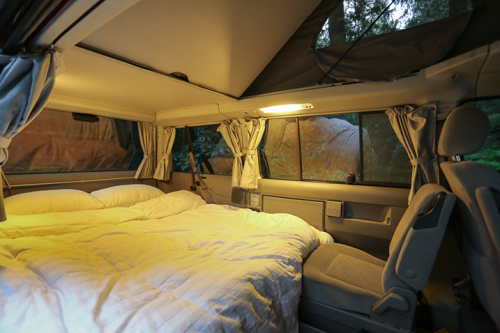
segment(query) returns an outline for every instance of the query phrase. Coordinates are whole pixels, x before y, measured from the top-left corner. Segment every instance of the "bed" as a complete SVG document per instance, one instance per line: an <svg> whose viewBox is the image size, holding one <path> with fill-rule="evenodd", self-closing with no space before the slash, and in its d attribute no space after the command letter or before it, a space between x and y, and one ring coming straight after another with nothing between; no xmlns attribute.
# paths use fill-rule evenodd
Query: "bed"
<svg viewBox="0 0 500 333"><path fill-rule="evenodd" d="M24 215L8 215L8 220L0 224L0 332L180 332L187 331L210 332L298 332L297 312L301 287L302 261L320 244L333 241L329 235L310 226L299 218L286 214L268 214L227 206L207 204L198 196L186 190L162 195L130 205L97 200L86 210L81 207L61 212L37 212Z"/></svg>

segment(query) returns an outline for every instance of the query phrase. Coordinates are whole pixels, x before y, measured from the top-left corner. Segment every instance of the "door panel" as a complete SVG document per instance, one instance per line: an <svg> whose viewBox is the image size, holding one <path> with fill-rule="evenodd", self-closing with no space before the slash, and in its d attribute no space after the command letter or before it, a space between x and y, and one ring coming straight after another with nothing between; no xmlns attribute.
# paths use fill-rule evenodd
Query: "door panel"
<svg viewBox="0 0 500 333"><path fill-rule="evenodd" d="M388 254L389 243L396 228L407 207L409 189L384 187L296 181L259 179L259 189L247 191L246 205L238 205L231 202L231 176L204 175L205 181L216 204L227 204L272 213L290 213L298 216L318 229L330 233L336 242L356 247L380 258L387 258ZM191 183L191 173L173 173L170 184L160 183L160 188L166 192L182 189L188 190ZM255 204L250 205L250 196L256 196Z"/></svg>

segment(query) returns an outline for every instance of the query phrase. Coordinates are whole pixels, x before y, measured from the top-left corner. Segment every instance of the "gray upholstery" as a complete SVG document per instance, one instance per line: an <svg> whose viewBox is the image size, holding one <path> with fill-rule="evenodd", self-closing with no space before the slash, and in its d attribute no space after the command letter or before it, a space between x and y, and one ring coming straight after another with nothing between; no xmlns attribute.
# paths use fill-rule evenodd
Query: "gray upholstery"
<svg viewBox="0 0 500 333"><path fill-rule="evenodd" d="M443 127L438 145L438 154L444 156L449 156L464 155L473 153L480 149L486 140L489 132L489 120L486 114L479 108L472 106L462 106L452 111L448 117Z"/></svg>
<svg viewBox="0 0 500 333"><path fill-rule="evenodd" d="M385 262L358 249L340 244L332 243L320 246L304 264L303 294L312 299L324 304L347 310L365 313L369 313L373 304L385 293L382 287L382 274Z"/></svg>
<svg viewBox="0 0 500 333"><path fill-rule="evenodd" d="M391 242L389 259L387 263L360 250L342 244L324 244L314 251L306 261L304 265L303 288L303 297L331 306L346 310L369 314L375 302L393 287L397 287L414 292L425 287L436 256L452 209L455 201L455 196L436 184L427 184L420 188L400 222ZM443 192L442 210L436 210L436 226L415 230L417 217L426 214L436 206L436 200ZM406 276L409 270L414 271L414 275Z"/></svg>
<svg viewBox="0 0 500 333"><path fill-rule="evenodd" d="M500 190L500 174L490 166L477 162L465 161L463 162L445 162L440 165L449 183L452 190L457 195L457 204L462 217L463 243L463 248L472 281L481 303L494 321L500 331L500 261L496 253L492 238L495 234L490 234L476 197L476 189L484 187ZM497 225L500 221L496 221Z"/></svg>

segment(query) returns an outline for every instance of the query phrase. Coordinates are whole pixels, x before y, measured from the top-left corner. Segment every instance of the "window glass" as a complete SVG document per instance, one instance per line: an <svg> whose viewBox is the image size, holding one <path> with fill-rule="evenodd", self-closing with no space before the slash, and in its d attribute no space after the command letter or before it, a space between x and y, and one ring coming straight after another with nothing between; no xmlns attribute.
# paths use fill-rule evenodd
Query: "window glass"
<svg viewBox="0 0 500 333"><path fill-rule="evenodd" d="M359 136L358 113L351 114L328 116L320 116L300 119L300 133L302 164L302 176L303 180L311 180L334 181L345 182L347 174L354 174L359 181Z"/></svg>
<svg viewBox="0 0 500 333"><path fill-rule="evenodd" d="M143 159L143 154L138 135L137 123L135 122L104 117L98 117L99 122L86 122L74 120L72 113L48 110L43 110L27 127L13 138L8 150L8 160L3 169L6 174L66 172L136 170Z"/></svg>
<svg viewBox="0 0 500 333"><path fill-rule="evenodd" d="M363 176L362 180L368 182L399 183L406 184L410 184L411 180L411 164L404 148L401 144L390 123L388 116L384 113L361 113L361 122L363 130L362 148L363 154Z"/></svg>
<svg viewBox="0 0 500 333"><path fill-rule="evenodd" d="M474 101L465 103L465 105L473 105L479 107L488 115L490 122L490 131L486 141L481 150L473 154L466 155L464 158L465 160L481 162L490 165L498 171L500 171L500 99L493 99L489 100Z"/></svg>
<svg viewBox="0 0 500 333"><path fill-rule="evenodd" d="M217 132L218 124L213 125L190 127L190 131L194 149L195 149L195 161L196 165L201 165L201 172L206 173L225 175L231 175L234 157L229 147L223 138L221 133ZM185 128L178 128L176 131L176 136L173 147L173 169L177 172L190 172L190 166L188 150L189 146Z"/></svg>
<svg viewBox="0 0 500 333"><path fill-rule="evenodd" d="M405 29L431 22L465 12L472 9L471 0L398 0L388 10L363 37L368 37ZM392 0L343 0L331 15L324 25L317 39L316 48L320 48L352 41L356 40L369 26L378 16Z"/></svg>
<svg viewBox="0 0 500 333"><path fill-rule="evenodd" d="M259 149L261 153L261 172L264 178L291 180L300 180L300 166L299 143L296 118L287 118L283 119L271 119L266 122L266 130L260 144Z"/></svg>

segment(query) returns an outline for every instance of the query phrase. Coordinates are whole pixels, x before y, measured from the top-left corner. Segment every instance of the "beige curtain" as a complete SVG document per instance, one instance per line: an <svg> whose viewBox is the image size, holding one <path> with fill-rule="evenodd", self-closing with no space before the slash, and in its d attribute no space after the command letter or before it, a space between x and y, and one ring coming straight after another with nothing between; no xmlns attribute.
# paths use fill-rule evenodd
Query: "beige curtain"
<svg viewBox="0 0 500 333"><path fill-rule="evenodd" d="M248 121L227 120L222 123L218 130L223 136L226 142L232 151L235 158L233 165L232 176L232 187L240 187L246 189L256 189L258 186L258 179L260 178L259 165L259 161L257 149L264 133L266 118L260 118L258 119L252 119Z"/></svg>
<svg viewBox="0 0 500 333"><path fill-rule="evenodd" d="M436 128L437 108L435 104L431 104L415 109L411 106L395 107L386 111L395 132L406 151L410 159L412 166L412 177L411 188L409 198L409 204L418 190L423 184L432 183L438 183L439 178L439 170L436 153Z"/></svg>
<svg viewBox="0 0 500 333"><path fill-rule="evenodd" d="M163 180L165 181L170 179L170 172L171 160L170 158L173 144L175 139L176 131L175 127L164 127L162 131L162 136L161 141L162 143L161 158L159 162L155 173L154 174L154 178L159 180Z"/></svg>
<svg viewBox="0 0 500 333"><path fill-rule="evenodd" d="M153 178L155 173L156 163L157 134L157 128L154 124L148 123L143 123L138 123L139 135L141 144L144 154L143 160L139 166L135 175L135 179L142 178Z"/></svg>
<svg viewBox="0 0 500 333"><path fill-rule="evenodd" d="M264 133L266 120L265 118L259 118L257 119L251 119L250 121L241 123L244 141L244 148L242 151L245 156L244 165L241 178L240 187L246 189L258 189L258 179L260 178L259 165L259 158L257 149Z"/></svg>
<svg viewBox="0 0 500 333"><path fill-rule="evenodd" d="M242 149L242 133L239 122L235 120L226 120L218 127L217 131L220 132L231 150L235 158L234 159L232 170L232 187L238 187L240 186L242 170L243 170Z"/></svg>
<svg viewBox="0 0 500 333"><path fill-rule="evenodd" d="M48 51L39 56L34 57L22 56L13 57L0 74L0 167L6 164L8 157L8 147L12 138L31 122L40 113L47 102L53 88L58 63L62 63L59 52L56 54L51 48ZM0 221L6 220L3 202L3 194L0 197Z"/></svg>

